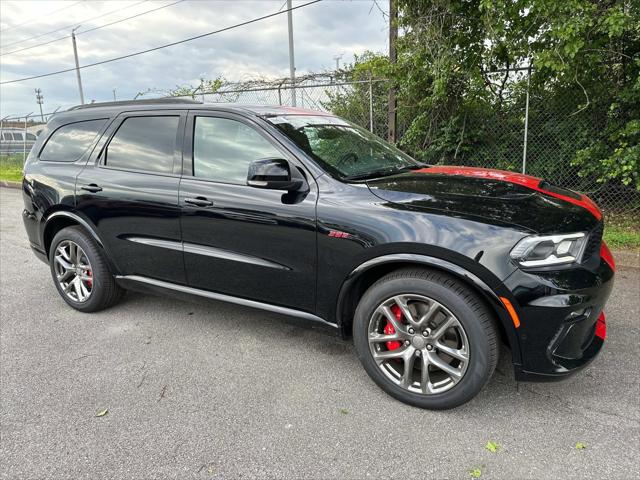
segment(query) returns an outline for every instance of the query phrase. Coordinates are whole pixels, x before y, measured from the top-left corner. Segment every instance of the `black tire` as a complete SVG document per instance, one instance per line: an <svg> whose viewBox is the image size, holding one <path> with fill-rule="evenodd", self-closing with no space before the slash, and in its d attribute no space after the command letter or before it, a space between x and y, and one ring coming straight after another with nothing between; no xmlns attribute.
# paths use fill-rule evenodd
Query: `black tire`
<svg viewBox="0 0 640 480"><path fill-rule="evenodd" d="M103 249L78 225L61 229L53 238L49 253L50 268L53 281L61 297L74 309L87 313L94 312L113 306L122 298L124 290L118 286L108 265ZM79 302L69 297L64 291L57 278L54 263L54 259L57 248L64 240L73 242L82 248L92 268L92 286L90 294L85 301Z"/></svg>
<svg viewBox="0 0 640 480"><path fill-rule="evenodd" d="M491 377L496 366L499 352L497 340L498 336L493 316L480 298L465 285L450 275L434 270L418 268L404 268L390 273L379 280L370 287L361 298L356 310L353 325L354 344L359 358L369 376L384 390L392 396L405 403L422 408L439 410L453 408L471 400L481 390ZM460 380L448 390L441 393L421 393L408 390L388 378L375 361L369 345L369 324L378 306L390 298L405 294L422 295L438 302L456 316L468 339L469 353L466 371Z"/></svg>

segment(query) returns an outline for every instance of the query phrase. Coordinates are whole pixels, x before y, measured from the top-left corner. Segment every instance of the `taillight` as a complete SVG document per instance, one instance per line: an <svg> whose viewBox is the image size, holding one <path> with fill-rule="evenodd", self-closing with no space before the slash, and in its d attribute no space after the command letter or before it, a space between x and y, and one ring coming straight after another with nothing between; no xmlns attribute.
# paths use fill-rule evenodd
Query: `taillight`
<svg viewBox="0 0 640 480"><path fill-rule="evenodd" d="M616 269L615 261L612 254L605 241L603 240L601 243L600 253L600 257L607 263L615 273Z"/></svg>

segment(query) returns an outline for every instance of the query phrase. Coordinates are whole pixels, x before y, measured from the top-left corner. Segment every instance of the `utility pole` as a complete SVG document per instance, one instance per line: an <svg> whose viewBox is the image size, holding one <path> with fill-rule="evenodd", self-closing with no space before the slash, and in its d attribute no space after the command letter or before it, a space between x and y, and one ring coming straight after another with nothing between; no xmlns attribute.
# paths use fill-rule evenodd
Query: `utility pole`
<svg viewBox="0 0 640 480"><path fill-rule="evenodd" d="M43 109L42 104L43 106L43 96L40 88L36 88L35 91L36 96L36 100L39 106L41 118L42 122L44 123Z"/></svg>
<svg viewBox="0 0 640 480"><path fill-rule="evenodd" d="M397 21L398 17L397 0L389 0L389 60L392 65L397 62L397 56L396 45L398 33L398 28ZM396 138L397 110L396 93L395 87L391 86L389 89L388 104L388 141L395 144Z"/></svg>
<svg viewBox="0 0 640 480"><path fill-rule="evenodd" d="M118 90L114 87L112 90L113 94L113 100L116 101L117 101L116 94L116 90Z"/></svg>
<svg viewBox="0 0 640 480"><path fill-rule="evenodd" d="M27 156L26 143L27 132L28 120L30 116L31 116L33 112L32 112L25 116L24 126L23 137L23 166L24 164Z"/></svg>
<svg viewBox="0 0 640 480"><path fill-rule="evenodd" d="M81 104L85 104L84 97L82 83L80 71L79 67L79 63L77 49L75 31L79 26L72 30L71 34L75 61L76 72L80 98Z"/></svg>
<svg viewBox="0 0 640 480"><path fill-rule="evenodd" d="M527 151L528 133L529 104L530 87L531 71L532 69L531 58L529 58L528 63L529 63L527 71L527 89L526 93L525 116L524 131L523 148L522 173L525 174L526 172Z"/></svg>
<svg viewBox="0 0 640 480"><path fill-rule="evenodd" d="M341 54L333 57L336 62L336 72L339 71L340 67L339 66L340 59L342 58L343 54Z"/></svg>
<svg viewBox="0 0 640 480"><path fill-rule="evenodd" d="M290 75L292 86L292 106L296 106L295 74L294 47L293 33L292 12L292 0L287 0L287 6L288 10L287 14L288 22L288 30L289 52Z"/></svg>
<svg viewBox="0 0 640 480"><path fill-rule="evenodd" d="M3 127L3 122L10 117L9 116L9 115L2 118L0 118L0 143L4 140L3 137L2 133Z"/></svg>

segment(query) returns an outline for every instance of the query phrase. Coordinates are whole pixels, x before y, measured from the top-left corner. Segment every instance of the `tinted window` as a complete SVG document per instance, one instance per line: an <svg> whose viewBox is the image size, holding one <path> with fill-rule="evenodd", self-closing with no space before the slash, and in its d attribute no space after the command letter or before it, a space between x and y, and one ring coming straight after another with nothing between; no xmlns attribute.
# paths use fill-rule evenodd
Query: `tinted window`
<svg viewBox="0 0 640 480"><path fill-rule="evenodd" d="M3 140L12 140L12 137L10 133L6 132L5 132L1 135L3 136Z"/></svg>
<svg viewBox="0 0 640 480"><path fill-rule="evenodd" d="M106 151L105 164L110 167L164 173L172 173L179 120L179 116L157 116L153 117L135 117L127 118L119 128L108 146Z"/></svg>
<svg viewBox="0 0 640 480"><path fill-rule="evenodd" d="M23 140L23 136L22 133L12 133L13 139L18 141L22 141Z"/></svg>
<svg viewBox="0 0 640 480"><path fill-rule="evenodd" d="M50 137L46 143L40 155L40 160L49 161L72 162L80 158L89 147L106 122L106 119L99 119L74 123L63 126L57 129Z"/></svg>
<svg viewBox="0 0 640 480"><path fill-rule="evenodd" d="M254 160L271 157L281 158L282 154L254 129L238 121L221 118L207 117L196 117L194 136L194 147L193 172L194 176L226 183L246 184L249 164Z"/></svg>
<svg viewBox="0 0 640 480"><path fill-rule="evenodd" d="M36 140L36 136L35 135L31 133L27 133L26 136L27 140L35 141Z"/></svg>
<svg viewBox="0 0 640 480"><path fill-rule="evenodd" d="M345 179L387 175L407 170L420 168L420 164L394 146L388 143L364 129L337 117L326 115L283 115L266 119L286 135L304 151L324 166L331 173Z"/></svg>

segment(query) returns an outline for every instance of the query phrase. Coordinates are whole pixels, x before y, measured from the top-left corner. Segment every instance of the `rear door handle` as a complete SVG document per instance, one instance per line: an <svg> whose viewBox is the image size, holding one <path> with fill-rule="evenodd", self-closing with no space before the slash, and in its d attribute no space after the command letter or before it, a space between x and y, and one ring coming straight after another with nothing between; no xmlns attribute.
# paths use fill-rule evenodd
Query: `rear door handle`
<svg viewBox="0 0 640 480"><path fill-rule="evenodd" d="M86 191L94 193L102 191L102 187L101 187L94 183L90 184L81 186L81 189Z"/></svg>
<svg viewBox="0 0 640 480"><path fill-rule="evenodd" d="M213 202L204 197L187 197L184 199L185 203L196 206L203 207L212 206Z"/></svg>

